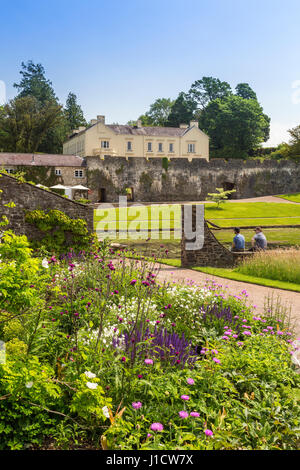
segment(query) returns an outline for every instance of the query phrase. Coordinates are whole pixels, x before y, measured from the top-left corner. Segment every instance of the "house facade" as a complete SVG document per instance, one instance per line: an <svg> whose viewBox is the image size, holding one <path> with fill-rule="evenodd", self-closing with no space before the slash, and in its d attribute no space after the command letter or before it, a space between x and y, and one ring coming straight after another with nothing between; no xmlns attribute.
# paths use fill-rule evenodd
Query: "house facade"
<svg viewBox="0 0 300 470"><path fill-rule="evenodd" d="M6 170L10 175L21 171L25 173L25 180L32 181L49 187L56 184L61 184L67 186L81 185L86 186L87 182L87 178L86 163L84 159L75 155L38 154L20 153L0 153L0 169Z"/></svg>
<svg viewBox="0 0 300 470"><path fill-rule="evenodd" d="M101 158L110 157L125 157L127 160L129 157L160 158L186 158L190 160L197 158L202 158L209 161L209 138L204 132L199 129L197 121L191 121L189 125L183 124L178 128L172 127L143 127L138 120L136 126L112 124L105 124L105 116L97 116L97 119L91 121L91 126L87 128L81 127L73 131L63 146L63 153L70 155L78 155L82 157L97 156Z"/></svg>

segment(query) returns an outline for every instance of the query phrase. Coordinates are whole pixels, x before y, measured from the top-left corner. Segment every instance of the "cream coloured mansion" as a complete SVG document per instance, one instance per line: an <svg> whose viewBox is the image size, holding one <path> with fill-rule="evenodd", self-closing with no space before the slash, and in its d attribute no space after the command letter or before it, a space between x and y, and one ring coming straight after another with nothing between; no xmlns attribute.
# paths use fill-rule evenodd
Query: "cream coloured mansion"
<svg viewBox="0 0 300 470"><path fill-rule="evenodd" d="M63 154L68 155L77 155L81 157L96 156L103 158L107 156L114 157L143 157L147 159L155 157L172 159L173 158L187 158L190 160L198 158L209 160L209 138L204 132L199 129L197 121L191 121L189 125L183 124L178 128L172 127L143 127L138 120L136 126L112 124L105 124L105 116L99 115L96 119L92 119L90 127L79 127L79 129L73 130L67 141L63 144Z"/></svg>

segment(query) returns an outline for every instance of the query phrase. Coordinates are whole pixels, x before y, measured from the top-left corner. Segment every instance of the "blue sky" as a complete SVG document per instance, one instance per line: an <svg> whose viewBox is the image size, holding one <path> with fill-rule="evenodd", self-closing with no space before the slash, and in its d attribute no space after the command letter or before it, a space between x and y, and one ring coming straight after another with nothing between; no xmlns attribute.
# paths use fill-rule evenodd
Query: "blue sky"
<svg viewBox="0 0 300 470"><path fill-rule="evenodd" d="M11 85L20 79L19 73L21 61L32 60L43 64L47 76L52 82L56 93L63 104L70 90L76 94L87 119L95 118L97 114L104 114L108 123L114 122L125 123L145 112L156 98L163 97L175 98L180 91L188 91L192 83L203 76L213 76L230 83L233 88L239 83L247 82L256 92L265 112L271 117L271 139L268 144L277 144L287 139L287 129L300 123L300 0L133 0L15 0L11 2L0 0L1 12L1 27L0 80L6 84L7 99L11 99L17 91Z"/></svg>

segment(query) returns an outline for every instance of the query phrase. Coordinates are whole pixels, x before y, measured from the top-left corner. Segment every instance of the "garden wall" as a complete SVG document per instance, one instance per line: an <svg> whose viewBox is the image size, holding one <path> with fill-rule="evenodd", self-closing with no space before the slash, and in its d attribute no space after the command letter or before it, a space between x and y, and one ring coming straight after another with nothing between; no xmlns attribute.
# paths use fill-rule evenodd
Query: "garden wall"
<svg viewBox="0 0 300 470"><path fill-rule="evenodd" d="M0 173L0 189L2 192L0 195L0 215L6 215L10 222L9 226L5 226L5 229L9 228L13 229L16 234L25 234L31 239L39 237L40 233L35 227L25 222L25 213L30 210L43 210L46 212L55 209L62 211L71 218L75 219L79 218L84 219L87 223L87 227L89 231L93 231L93 209L89 207L48 191L42 189L28 183L21 183L16 179L10 176ZM12 201L17 206L13 208L8 208L3 205Z"/></svg>
<svg viewBox="0 0 300 470"><path fill-rule="evenodd" d="M190 161L184 158L171 159L168 163L167 159L153 158L148 159L135 157L124 158L120 157L106 157L102 160L98 157L86 157L88 174L88 187L92 190L89 196L93 202L117 202L119 194L126 194L126 188L130 189L133 194L133 200L137 202L195 201L204 200L209 192L215 192L215 187L222 187L226 189L237 189L232 198L244 198L300 191L300 165L291 161L257 160L247 160L231 159L227 161L220 159L214 159L210 161L203 159L194 159Z"/></svg>

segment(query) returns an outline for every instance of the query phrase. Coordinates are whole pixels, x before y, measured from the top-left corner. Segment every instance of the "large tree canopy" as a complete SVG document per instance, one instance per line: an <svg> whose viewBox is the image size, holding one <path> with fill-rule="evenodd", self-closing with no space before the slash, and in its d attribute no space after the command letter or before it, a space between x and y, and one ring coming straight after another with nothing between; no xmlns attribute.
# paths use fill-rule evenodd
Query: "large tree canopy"
<svg viewBox="0 0 300 470"><path fill-rule="evenodd" d="M220 156L226 158L247 158L249 151L258 147L265 139L265 135L269 122L257 100L251 99L245 99L236 95L230 95L228 97L211 101L203 111L200 120L200 126L210 137L210 142L212 155L216 157Z"/></svg>
<svg viewBox="0 0 300 470"><path fill-rule="evenodd" d="M230 85L226 82L212 77L202 77L202 79L196 81L192 84L188 94L190 98L200 109L204 109L208 104L210 102L218 98L223 98L228 96L232 93Z"/></svg>
<svg viewBox="0 0 300 470"><path fill-rule="evenodd" d="M0 119L0 151L33 153L38 151L39 147L42 143L49 129L57 127L61 124L62 113L61 106L53 101L45 102L43 107L34 96L30 96L16 98L1 108Z"/></svg>
<svg viewBox="0 0 300 470"><path fill-rule="evenodd" d="M183 123L189 123L194 117L196 106L195 102L191 100L189 96L185 93L181 92L175 101L173 105L167 121L165 125L172 127L179 127Z"/></svg>
<svg viewBox="0 0 300 470"><path fill-rule="evenodd" d="M35 64L29 60L26 64L22 61L20 73L22 77L19 83L15 83L14 87L18 89L18 93L17 98L31 97L35 99L39 107L39 113L45 107L45 113L48 112L50 103L53 109L60 110L59 118L53 121L49 120L47 129L43 131L42 137L39 141L37 151L47 153L62 153L62 149L63 143L66 139L69 132L73 129L86 124L81 107L77 104L77 98L75 94L69 93L67 100L65 109L60 105L50 80L46 78L44 67L40 64Z"/></svg>

